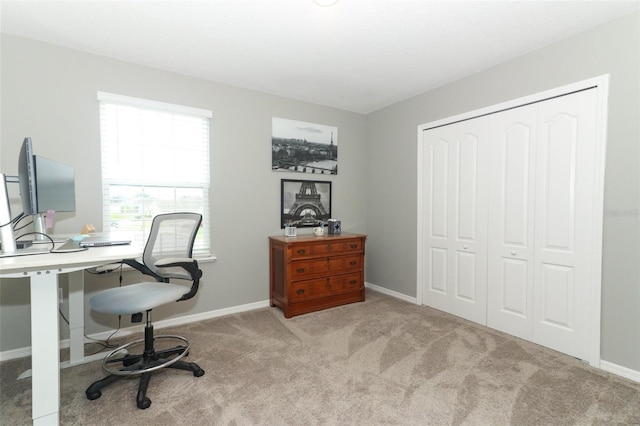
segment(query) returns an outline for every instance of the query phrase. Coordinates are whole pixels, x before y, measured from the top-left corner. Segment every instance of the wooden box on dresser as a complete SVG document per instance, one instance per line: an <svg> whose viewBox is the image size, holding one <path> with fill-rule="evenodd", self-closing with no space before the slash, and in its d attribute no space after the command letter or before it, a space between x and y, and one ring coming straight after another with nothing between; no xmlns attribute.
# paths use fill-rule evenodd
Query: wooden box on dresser
<svg viewBox="0 0 640 426"><path fill-rule="evenodd" d="M327 235L320 237L309 235L302 235L294 237L276 236L269 237L270 245L270 292L271 306L277 306L282 309L286 318L314 311L365 300L364 273L364 260L366 235L344 233L337 235Z"/></svg>

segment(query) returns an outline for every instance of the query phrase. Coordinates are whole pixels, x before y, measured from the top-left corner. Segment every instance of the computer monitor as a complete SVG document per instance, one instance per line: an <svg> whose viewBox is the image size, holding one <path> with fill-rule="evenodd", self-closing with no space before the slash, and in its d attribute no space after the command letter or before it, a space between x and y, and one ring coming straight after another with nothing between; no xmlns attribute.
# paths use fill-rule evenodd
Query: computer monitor
<svg viewBox="0 0 640 426"><path fill-rule="evenodd" d="M24 215L30 215L34 217L34 229L36 233L35 240L44 240L46 231L44 214L50 211L59 212L75 212L75 179L73 167L42 157L33 154L33 144L31 138L26 137L22 144L18 159L18 177L0 174L0 218L1 224L0 231L1 252L16 252L16 244L14 240L11 223L12 221L6 184L8 182L17 182L19 186L22 205Z"/></svg>
<svg viewBox="0 0 640 426"><path fill-rule="evenodd" d="M33 154L33 146L31 138L25 138L20 151L18 163L20 195L21 195L23 212L26 215L33 215L50 211L63 212L75 212L75 182L74 171L71 166Z"/></svg>
<svg viewBox="0 0 640 426"><path fill-rule="evenodd" d="M70 166L42 157L34 155L35 171L36 205L35 213L47 213L48 211L63 212L75 212L75 184L74 169Z"/></svg>
<svg viewBox="0 0 640 426"><path fill-rule="evenodd" d="M33 154L33 144L31 138L26 137L23 141L18 160L19 184L23 210L24 215L34 215L34 229L36 233L35 240L44 240L46 231L44 214L50 211L59 212L75 212L75 180L73 167L48 159Z"/></svg>
<svg viewBox="0 0 640 426"><path fill-rule="evenodd" d="M33 154L33 146L31 138L25 138L22 145L18 162L20 195L22 200L23 214L28 215L33 215L50 211L63 212L75 212L75 182L74 171L71 166Z"/></svg>
<svg viewBox="0 0 640 426"><path fill-rule="evenodd" d="M34 215L38 213L37 209L37 205L35 181L35 165L32 142L31 138L28 137L24 139L22 144L18 159L18 168L19 188L22 204L23 214L28 215Z"/></svg>

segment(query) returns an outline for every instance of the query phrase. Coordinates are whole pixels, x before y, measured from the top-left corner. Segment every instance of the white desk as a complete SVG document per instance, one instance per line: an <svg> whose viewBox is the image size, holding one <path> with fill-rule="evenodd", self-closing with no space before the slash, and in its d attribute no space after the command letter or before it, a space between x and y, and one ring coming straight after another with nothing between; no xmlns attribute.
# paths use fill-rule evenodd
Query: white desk
<svg viewBox="0 0 640 426"><path fill-rule="evenodd" d="M32 393L32 417L34 425L58 425L60 405L60 381L59 362L60 344L59 331L58 278L59 274L69 274L70 365L81 363L84 358L84 289L83 270L93 267L127 258L140 258L143 250L133 244L109 247L93 248L85 251L69 253L56 253L0 258L0 278L30 278L31 310Z"/></svg>

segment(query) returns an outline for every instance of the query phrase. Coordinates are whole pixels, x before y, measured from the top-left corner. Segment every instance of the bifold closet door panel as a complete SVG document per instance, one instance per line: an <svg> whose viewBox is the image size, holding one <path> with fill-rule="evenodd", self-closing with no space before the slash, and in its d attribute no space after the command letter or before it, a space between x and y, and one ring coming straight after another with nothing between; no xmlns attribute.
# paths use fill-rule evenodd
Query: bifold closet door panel
<svg viewBox="0 0 640 426"><path fill-rule="evenodd" d="M538 104L505 111L490 117L491 129L489 181L488 250L488 299L487 326L529 340L533 337L534 232L535 196L535 171Z"/></svg>
<svg viewBox="0 0 640 426"><path fill-rule="evenodd" d="M593 278L591 261L594 244L594 174L597 144L596 133L596 90L591 89L539 103L539 130L536 165L535 268L534 273L534 314L533 341L582 359L588 359L589 341L589 304Z"/></svg>
<svg viewBox="0 0 640 426"><path fill-rule="evenodd" d="M425 246L423 252L423 275L424 279L423 288L427 305L446 312L450 312L450 282L448 262L451 245L449 227L450 158L450 151L455 142L447 130L447 126L424 132L423 162L425 169L423 176L423 186L425 193L423 199L424 224L423 231L423 239Z"/></svg>
<svg viewBox="0 0 640 426"><path fill-rule="evenodd" d="M423 268L425 304L482 324L486 324L486 257L487 253L486 238L487 190L487 150L482 148L487 142L488 133L485 119L473 119L465 122L425 131L423 152L425 169L423 187L425 192L423 202L425 242Z"/></svg>

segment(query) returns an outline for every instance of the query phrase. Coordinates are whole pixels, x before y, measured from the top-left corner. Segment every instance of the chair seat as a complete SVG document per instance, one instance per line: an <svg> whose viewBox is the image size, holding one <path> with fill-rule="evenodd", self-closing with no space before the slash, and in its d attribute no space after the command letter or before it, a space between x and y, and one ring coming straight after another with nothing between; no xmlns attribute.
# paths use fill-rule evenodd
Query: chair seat
<svg viewBox="0 0 640 426"><path fill-rule="evenodd" d="M90 305L92 309L99 312L120 315L130 315L141 312L144 312L165 304L176 301L189 291L189 288L182 285L168 283L154 282L142 282L133 284L101 291L90 299Z"/></svg>

